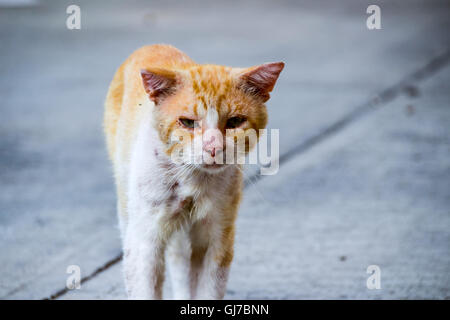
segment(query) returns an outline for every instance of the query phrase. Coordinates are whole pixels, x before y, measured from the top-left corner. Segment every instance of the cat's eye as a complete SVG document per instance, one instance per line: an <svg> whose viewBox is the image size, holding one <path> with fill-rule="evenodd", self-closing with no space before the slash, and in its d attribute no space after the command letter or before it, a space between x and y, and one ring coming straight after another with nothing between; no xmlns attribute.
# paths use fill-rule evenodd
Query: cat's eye
<svg viewBox="0 0 450 320"><path fill-rule="evenodd" d="M237 117L232 117L227 120L226 125L227 128L237 128L241 126L246 120L246 119L242 117L238 117L236 116Z"/></svg>
<svg viewBox="0 0 450 320"><path fill-rule="evenodd" d="M196 121L192 119L184 118L180 118L179 121L184 127L191 129L198 127L198 125Z"/></svg>

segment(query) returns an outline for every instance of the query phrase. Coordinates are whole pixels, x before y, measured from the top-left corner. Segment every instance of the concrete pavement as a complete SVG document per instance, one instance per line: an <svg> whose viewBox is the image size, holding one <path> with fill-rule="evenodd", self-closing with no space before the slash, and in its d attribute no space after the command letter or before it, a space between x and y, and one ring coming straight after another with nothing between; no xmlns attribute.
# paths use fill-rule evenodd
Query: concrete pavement
<svg viewBox="0 0 450 320"><path fill-rule="evenodd" d="M92 299L125 298L119 264L115 259L121 252L115 212L115 195L101 130L102 104L110 80L115 70L131 51L144 44L165 42L177 46L197 61L242 66L277 60L286 61L286 67L269 104L270 128L280 128L281 153L284 160L277 175L260 179L247 187L238 222L236 255L231 274L227 298L384 299L449 298L450 245L449 86L449 4L444 1L392 1L378 2L382 10L382 30L369 31L365 25L367 1L331 2L222 2L218 3L195 1L188 5L174 2L79 2L82 14L82 30L67 30L65 24L67 1L57 1L19 7L0 7L1 73L0 83L2 119L0 130L0 297L5 299L58 297ZM65 291L67 265L80 265L83 277L88 277L81 290ZM369 264L379 265L382 273L382 290L368 290L365 285Z"/></svg>

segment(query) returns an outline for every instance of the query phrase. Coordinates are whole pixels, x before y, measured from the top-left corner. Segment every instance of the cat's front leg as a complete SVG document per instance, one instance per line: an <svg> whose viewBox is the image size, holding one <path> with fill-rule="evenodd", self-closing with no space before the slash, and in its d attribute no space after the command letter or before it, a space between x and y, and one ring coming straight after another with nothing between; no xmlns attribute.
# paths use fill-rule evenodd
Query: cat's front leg
<svg viewBox="0 0 450 320"><path fill-rule="evenodd" d="M188 232L185 227L175 231L168 243L167 253L168 265L172 286L173 298L179 300L184 300L191 299L190 278L189 279L191 256L192 252L191 248L191 244Z"/></svg>
<svg viewBox="0 0 450 320"><path fill-rule="evenodd" d="M139 224L131 219L128 224L124 244L124 265L125 281L129 299L162 299L162 290L164 278L164 271L165 267L164 256L165 242L159 235L157 229L150 226L157 224L155 220L148 223Z"/></svg>
<svg viewBox="0 0 450 320"><path fill-rule="evenodd" d="M223 264L214 258L218 255L214 249L210 248L205 255L204 262L199 275L198 284L195 298L201 300L218 300L223 299L226 292L226 287L228 279L229 271L229 264Z"/></svg>
<svg viewBox="0 0 450 320"><path fill-rule="evenodd" d="M203 258L203 262L198 275L198 281L195 299L223 299L226 292L226 287L228 279L229 271L233 255L234 227L232 226L222 228L222 226L217 226L216 231L211 233L210 237L210 241Z"/></svg>

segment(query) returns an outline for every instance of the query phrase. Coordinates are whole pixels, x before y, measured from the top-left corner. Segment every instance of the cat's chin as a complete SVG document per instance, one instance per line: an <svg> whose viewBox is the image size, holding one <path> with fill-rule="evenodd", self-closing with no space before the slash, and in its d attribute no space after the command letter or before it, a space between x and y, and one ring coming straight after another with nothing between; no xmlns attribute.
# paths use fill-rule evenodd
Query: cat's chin
<svg viewBox="0 0 450 320"><path fill-rule="evenodd" d="M198 166L198 170L199 168L200 170L211 174L215 174L221 172L227 167L225 164L220 164L215 163L211 164L202 164Z"/></svg>

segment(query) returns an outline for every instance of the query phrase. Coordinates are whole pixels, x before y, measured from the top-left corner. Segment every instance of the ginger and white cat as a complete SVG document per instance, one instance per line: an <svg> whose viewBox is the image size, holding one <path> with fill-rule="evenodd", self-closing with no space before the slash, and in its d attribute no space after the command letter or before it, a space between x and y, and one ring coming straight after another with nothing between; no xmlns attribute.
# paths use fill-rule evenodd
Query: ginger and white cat
<svg viewBox="0 0 450 320"><path fill-rule="evenodd" d="M162 299L166 248L174 299L220 299L224 297L230 265L233 257L235 222L242 191L242 179L241 164L223 164L224 153L237 139L224 138L226 129L234 129L244 135L247 130L265 128L267 120L266 102L284 65L282 62L265 64L247 69L197 64L181 51L169 45L154 45L141 48L133 53L118 69L109 88L105 104L104 124L109 154L113 164L117 189L119 222L123 241L125 282L129 299ZM173 150L182 150L184 161L174 161ZM185 138L174 138L176 132ZM247 145L246 152L253 146Z"/></svg>

